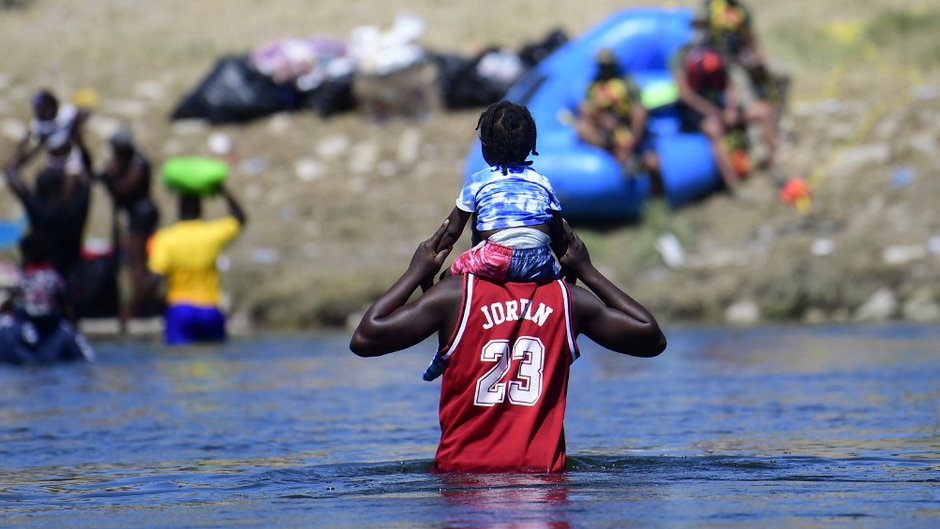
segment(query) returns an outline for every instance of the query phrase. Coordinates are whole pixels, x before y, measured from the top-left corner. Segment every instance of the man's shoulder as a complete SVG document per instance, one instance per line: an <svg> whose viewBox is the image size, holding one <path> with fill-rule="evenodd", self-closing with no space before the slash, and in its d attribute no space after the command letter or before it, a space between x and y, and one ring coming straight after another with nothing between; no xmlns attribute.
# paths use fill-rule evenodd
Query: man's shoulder
<svg viewBox="0 0 940 529"><path fill-rule="evenodd" d="M450 322L445 325L453 325L461 309L463 297L465 276L457 276L449 275L441 279L419 297L415 302L426 314L433 314L437 317L443 317L445 322Z"/></svg>
<svg viewBox="0 0 940 529"><path fill-rule="evenodd" d="M592 310L599 306L599 300L591 291L581 285L566 283L570 298L570 304L572 311L572 315L576 318L579 316L586 316Z"/></svg>
<svg viewBox="0 0 940 529"><path fill-rule="evenodd" d="M443 297L452 297L462 295L464 283L467 279L467 277L463 275L448 275L438 281L427 293Z"/></svg>

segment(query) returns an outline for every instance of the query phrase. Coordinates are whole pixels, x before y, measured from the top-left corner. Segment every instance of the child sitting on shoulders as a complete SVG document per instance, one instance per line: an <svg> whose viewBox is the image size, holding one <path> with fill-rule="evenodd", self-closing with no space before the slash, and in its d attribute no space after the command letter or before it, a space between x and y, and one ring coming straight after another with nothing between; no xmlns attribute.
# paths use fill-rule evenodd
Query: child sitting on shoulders
<svg viewBox="0 0 940 529"><path fill-rule="evenodd" d="M437 250L450 249L459 238L470 218L475 216L473 247L457 257L448 271L455 275L470 273L500 282L545 282L561 277L560 265L552 254L553 246L559 256L565 252L560 244L562 229L561 205L547 177L532 169L527 159L530 153L537 156L535 121L526 107L503 101L490 106L481 115L478 122L483 157L489 166L473 175L466 181L448 218L448 225ZM446 360L436 355L422 377L429 381L438 377L446 367Z"/></svg>
<svg viewBox="0 0 940 529"><path fill-rule="evenodd" d="M536 282L557 279L561 271L550 246L561 229L561 206L548 178L532 169L527 159L530 153L536 155L536 128L534 120L526 107L504 101L490 106L481 115L478 122L483 157L490 166L468 177L459 195L438 250L452 247L462 233L471 216L475 216L473 247L456 258L450 268L452 274L472 273L492 280L512 282Z"/></svg>

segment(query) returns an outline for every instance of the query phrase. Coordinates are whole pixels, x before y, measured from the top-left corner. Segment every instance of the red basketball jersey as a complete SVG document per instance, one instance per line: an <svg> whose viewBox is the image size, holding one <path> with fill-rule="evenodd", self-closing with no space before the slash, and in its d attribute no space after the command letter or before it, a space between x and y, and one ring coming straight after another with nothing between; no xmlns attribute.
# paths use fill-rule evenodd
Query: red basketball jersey
<svg viewBox="0 0 940 529"><path fill-rule="evenodd" d="M443 375L439 413L442 433L435 460L435 469L442 472L461 471L486 472L516 471L523 472L559 472L565 467L564 420L569 369L578 352L571 325L570 294L565 281L557 280L540 286L535 283L495 283L467 273L465 277L461 317L452 336L441 352L450 361Z"/></svg>

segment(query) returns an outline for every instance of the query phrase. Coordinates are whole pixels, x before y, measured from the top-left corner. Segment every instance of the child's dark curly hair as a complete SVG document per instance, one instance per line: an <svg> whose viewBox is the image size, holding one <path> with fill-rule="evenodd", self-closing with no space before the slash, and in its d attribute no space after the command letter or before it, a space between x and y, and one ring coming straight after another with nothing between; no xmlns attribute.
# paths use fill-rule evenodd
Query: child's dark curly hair
<svg viewBox="0 0 940 529"><path fill-rule="evenodd" d="M532 161L527 161L529 154L538 155L536 148L536 127L533 117L525 106L517 105L508 101L504 101L490 105L481 115L476 128L479 132L482 145L483 157L490 166L501 166L503 174L508 174L507 167L511 165L531 165Z"/></svg>

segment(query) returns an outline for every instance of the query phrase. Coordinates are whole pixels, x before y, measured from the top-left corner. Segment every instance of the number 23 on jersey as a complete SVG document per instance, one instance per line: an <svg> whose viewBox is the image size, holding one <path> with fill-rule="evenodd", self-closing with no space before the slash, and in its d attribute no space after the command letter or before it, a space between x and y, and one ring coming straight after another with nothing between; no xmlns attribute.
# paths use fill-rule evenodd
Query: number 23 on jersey
<svg viewBox="0 0 940 529"><path fill-rule="evenodd" d="M481 362L495 364L477 380L474 404L478 406L491 407L507 400L513 405L532 406L537 403L542 391L542 381L545 347L539 338L528 336L519 337L512 343L508 340L491 340L484 345L481 352ZM512 376L507 377L513 365L517 367Z"/></svg>

